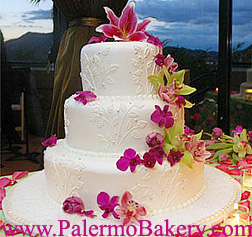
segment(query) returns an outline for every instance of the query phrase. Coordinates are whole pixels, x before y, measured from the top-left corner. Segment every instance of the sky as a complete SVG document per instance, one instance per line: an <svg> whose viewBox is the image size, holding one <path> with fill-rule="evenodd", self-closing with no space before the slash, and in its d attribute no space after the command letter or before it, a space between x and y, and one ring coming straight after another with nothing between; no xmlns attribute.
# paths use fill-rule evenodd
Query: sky
<svg viewBox="0 0 252 237"><path fill-rule="evenodd" d="M162 40L166 40L170 46L176 46L194 49L214 50L218 50L218 0L139 0L135 0L136 4L136 12L140 21L144 18L150 16L157 18L157 20L153 22L148 26L147 31L158 37ZM0 28L4 35L5 40L7 40L19 37L27 32L41 32L45 33L52 32L53 27L51 18L52 6L52 1L48 0L42 0L39 5L30 4L30 0L0 0ZM252 0L233 0L233 48L239 43L244 43L243 48L252 44Z"/></svg>

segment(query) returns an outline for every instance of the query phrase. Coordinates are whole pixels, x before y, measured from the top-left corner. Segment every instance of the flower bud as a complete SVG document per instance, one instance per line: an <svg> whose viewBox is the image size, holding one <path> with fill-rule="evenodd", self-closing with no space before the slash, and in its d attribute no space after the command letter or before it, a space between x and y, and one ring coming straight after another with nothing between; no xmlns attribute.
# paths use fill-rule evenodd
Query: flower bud
<svg viewBox="0 0 252 237"><path fill-rule="evenodd" d="M149 134L146 138L146 142L149 147L162 146L163 146L164 142L164 137L159 133L157 133L153 132Z"/></svg>
<svg viewBox="0 0 252 237"><path fill-rule="evenodd" d="M212 135L215 137L220 137L223 133L222 129L221 129L217 127L215 127L212 132Z"/></svg>

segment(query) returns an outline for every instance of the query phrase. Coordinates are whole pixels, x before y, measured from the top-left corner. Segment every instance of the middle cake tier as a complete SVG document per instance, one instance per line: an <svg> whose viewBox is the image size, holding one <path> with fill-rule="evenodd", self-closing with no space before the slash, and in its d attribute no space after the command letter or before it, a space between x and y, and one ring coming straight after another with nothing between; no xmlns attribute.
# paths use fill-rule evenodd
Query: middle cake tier
<svg viewBox="0 0 252 237"><path fill-rule="evenodd" d="M75 100L76 95L72 96L66 100L64 109L66 142L66 146L75 150L75 152L81 151L102 152L123 153L125 149L132 148L140 152L144 152L148 150L148 147L145 140L146 136L152 132L162 132L162 128L158 128L157 124L151 121L151 115L155 110L155 105L159 105L162 110L166 103L160 100L157 95L121 96L100 96L95 100L84 105L80 102ZM169 109L173 114L174 119L184 124L184 108L178 109L176 106L170 105Z"/></svg>

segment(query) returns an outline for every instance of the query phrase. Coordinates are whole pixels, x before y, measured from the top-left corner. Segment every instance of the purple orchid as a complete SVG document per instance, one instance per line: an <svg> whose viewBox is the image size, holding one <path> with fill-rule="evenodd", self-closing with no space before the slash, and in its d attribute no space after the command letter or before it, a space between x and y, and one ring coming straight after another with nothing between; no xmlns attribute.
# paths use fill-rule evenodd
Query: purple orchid
<svg viewBox="0 0 252 237"><path fill-rule="evenodd" d="M145 32L145 34L148 38L147 37L147 42L155 45L158 46L162 47L163 43L164 42L160 41L158 37L154 37L153 35L148 33L149 32Z"/></svg>
<svg viewBox="0 0 252 237"><path fill-rule="evenodd" d="M165 140L163 136L160 133L152 132L151 133L147 135L146 140L146 142L149 147L162 146L163 146Z"/></svg>
<svg viewBox="0 0 252 237"><path fill-rule="evenodd" d="M77 101L79 101L84 105L88 104L87 103L92 101L97 97L93 92L89 91L77 91L76 93L79 95L74 98Z"/></svg>
<svg viewBox="0 0 252 237"><path fill-rule="evenodd" d="M172 118L172 114L169 110L168 112L169 106L170 105L165 105L163 110L157 105L155 105L156 110L152 113L151 118L151 120L159 125L159 127L165 127L167 129L173 126L174 124L174 119Z"/></svg>
<svg viewBox="0 0 252 237"><path fill-rule="evenodd" d="M68 198L63 202L63 206L62 208L65 213L72 214L77 214L82 216L86 216L92 218L96 217L95 216L93 210L87 211L85 211L84 203L83 202L79 197L73 196Z"/></svg>
<svg viewBox="0 0 252 237"><path fill-rule="evenodd" d="M156 164L156 160L153 155L148 152L146 152L143 157L143 159L142 163L145 167L149 168L153 168L155 165Z"/></svg>
<svg viewBox="0 0 252 237"><path fill-rule="evenodd" d="M213 129L212 134L213 136L218 138L219 136L220 138L223 133L222 129L217 127L216 127L214 128Z"/></svg>
<svg viewBox="0 0 252 237"><path fill-rule="evenodd" d="M116 164L118 169L122 171L125 171L130 167L131 172L134 172L136 168L137 165L141 164L141 160L139 156L134 149L128 148L130 149L126 149L123 156L118 160Z"/></svg>
<svg viewBox="0 0 252 237"><path fill-rule="evenodd" d="M162 147L158 146L157 146L155 147L154 147L149 150L149 154L154 157L157 162L158 162L161 166L163 162L163 158L166 157L167 157L167 156Z"/></svg>
<svg viewBox="0 0 252 237"><path fill-rule="evenodd" d="M42 144L43 146L48 147L49 146L50 147L54 147L52 146L56 145L57 141L57 138L55 133L54 135L51 135L53 136L45 140Z"/></svg>
<svg viewBox="0 0 252 237"><path fill-rule="evenodd" d="M108 193L104 192L100 192L97 197L97 202L101 210L105 211L104 212L102 215L103 218L107 218L110 214L111 212L116 219L120 219L119 218L118 214L114 211L114 208L120 204L118 204L119 198L119 196L113 196L110 200L110 197Z"/></svg>
<svg viewBox="0 0 252 237"><path fill-rule="evenodd" d="M90 41L89 39L88 44L91 44L93 42L97 43L104 42L106 41L107 37L103 35L99 37L94 37L94 36L90 38Z"/></svg>
<svg viewBox="0 0 252 237"><path fill-rule="evenodd" d="M135 11L134 13L135 2L131 1L129 1L126 5L121 14L120 18L118 18L110 8L106 7L104 7L106 13L109 20L109 24L105 24L101 25L96 28L96 31L99 32L103 33L106 37L118 39L126 41L143 41L147 39L147 34L146 36L145 31L149 23L155 19L153 18L148 18L144 19L141 23L137 24L137 17Z"/></svg>
<svg viewBox="0 0 252 237"><path fill-rule="evenodd" d="M159 53L155 56L155 62L157 65L162 67L164 64L165 55L163 55Z"/></svg>
<svg viewBox="0 0 252 237"><path fill-rule="evenodd" d="M237 125L235 129L235 130L232 131L234 135L240 135L243 130L243 127L241 125Z"/></svg>
<svg viewBox="0 0 252 237"><path fill-rule="evenodd" d="M192 135L196 134L194 133L196 132L192 129L190 129L186 124L185 126L184 133L189 136Z"/></svg>
<svg viewBox="0 0 252 237"><path fill-rule="evenodd" d="M167 158L168 162L170 163L171 167L173 166L180 161L184 154L178 151L170 150L170 152Z"/></svg>

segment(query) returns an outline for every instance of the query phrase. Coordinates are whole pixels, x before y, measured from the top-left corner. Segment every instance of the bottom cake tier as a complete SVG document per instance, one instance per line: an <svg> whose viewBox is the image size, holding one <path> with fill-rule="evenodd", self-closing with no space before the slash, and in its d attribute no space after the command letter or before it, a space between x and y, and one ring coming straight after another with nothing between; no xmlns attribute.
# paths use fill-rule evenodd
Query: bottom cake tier
<svg viewBox="0 0 252 237"><path fill-rule="evenodd" d="M128 228L128 232L124 232L124 235L120 234L120 221L111 217L104 219L99 216L93 219L80 216L76 214L67 214L62 211L62 204L54 200L47 192L47 182L45 178L45 171L38 172L29 176L16 184L7 194L3 202L3 211L7 222L13 225L28 225L33 228L32 235L36 235L40 236L38 226L47 228L48 232L44 236L64 236L68 237L77 236L78 231L80 236L138 236L141 230L145 236L155 236L155 227L163 228L164 234L168 223L168 228L174 227L170 229L174 234L182 224L187 227L183 231L187 237L189 230L192 232L197 231L196 224L201 230L205 227L205 230L222 221L225 212L231 210L234 204L240 200L241 192L241 188L237 181L236 181L228 175L212 167L205 166L205 175L206 189L203 195L191 205L184 208L148 218L144 218L144 225L150 226L150 229L141 229L141 225L137 226L137 235L132 235L135 231L134 227ZM118 226L118 233L113 232L112 235L104 227L107 226L116 229ZM193 229L189 229L189 225L193 225ZM169 232L167 236L172 236ZM103 234L100 230L104 230Z"/></svg>
<svg viewBox="0 0 252 237"><path fill-rule="evenodd" d="M139 165L133 173L129 169L125 172L121 171L117 168L116 163L122 154L97 153L83 152L68 147L64 139L58 141L56 146L46 149L44 156L45 173L47 184L47 189L50 196L59 203L63 203L66 198L73 196L78 196L84 201L86 209L91 209L98 213L102 213L97 204L97 197L100 192L105 192L112 196L117 196L121 197L126 190L131 193L135 201L144 205L147 211L147 216L151 216L168 212L183 208L190 205L203 195L205 189L204 172L204 163L193 163L193 169L178 163L171 167L169 163L165 159L162 165L156 164L153 169L147 168L143 165Z"/></svg>

